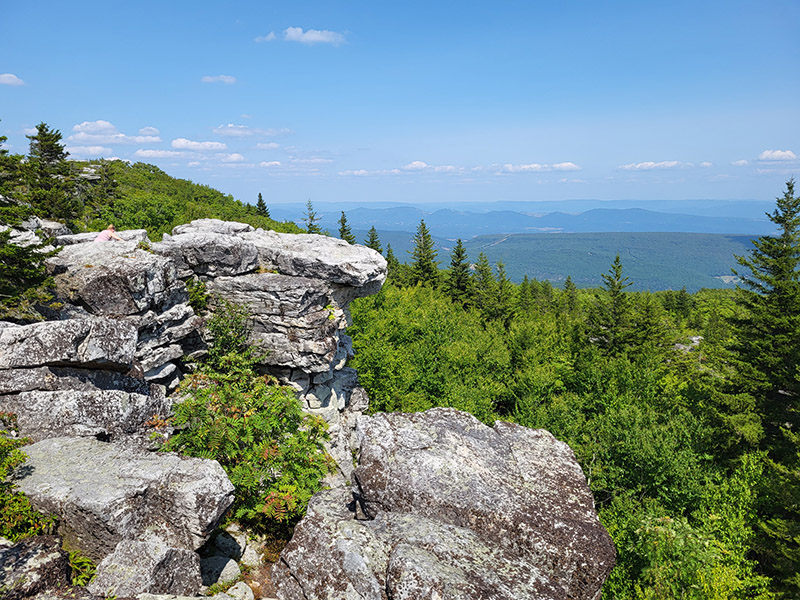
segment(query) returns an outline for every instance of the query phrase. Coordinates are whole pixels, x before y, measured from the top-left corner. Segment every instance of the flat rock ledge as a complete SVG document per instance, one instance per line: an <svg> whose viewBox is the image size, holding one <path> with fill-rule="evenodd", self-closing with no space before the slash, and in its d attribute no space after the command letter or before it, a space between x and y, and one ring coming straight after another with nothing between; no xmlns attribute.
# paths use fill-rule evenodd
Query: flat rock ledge
<svg viewBox="0 0 800 600"><path fill-rule="evenodd" d="M281 598L295 600L327 599L390 600L427 598L508 600L524 598L598 600L602 585L616 561L612 541L596 517L589 488L570 448L546 432L498 422L490 429L470 415L451 409L433 409L421 414L384 414L358 418L359 458L352 491L341 488L322 492L314 497L305 516L272 572Z"/></svg>

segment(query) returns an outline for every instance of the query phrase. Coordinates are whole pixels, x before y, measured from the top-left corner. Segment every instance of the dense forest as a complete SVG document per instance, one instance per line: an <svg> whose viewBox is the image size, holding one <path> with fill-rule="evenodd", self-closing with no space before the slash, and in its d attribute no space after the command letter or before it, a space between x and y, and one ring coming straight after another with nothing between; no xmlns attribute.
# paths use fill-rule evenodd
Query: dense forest
<svg viewBox="0 0 800 600"><path fill-rule="evenodd" d="M735 290L633 292L619 256L603 274L600 289L578 289L568 277L563 287L527 278L513 285L502 262L492 266L484 254L470 258L460 240L442 269L426 225L420 222L409 264L400 264L390 245L385 249L390 279L379 294L352 303L355 367L370 396L372 411L415 411L446 405L470 412L489 424L498 418L548 430L571 445L590 483L601 520L617 544L618 564L604 588L605 598L800 598L800 438L798 416L800 332L800 201L790 180L771 217L780 233L759 238L738 260L740 286ZM31 215L62 220L76 230L97 230L112 222L120 228L146 228L152 237L194 218L217 217L284 231L301 231L293 224L272 222L263 197L253 207L207 187L171 178L152 165L104 161L85 163L67 161L59 132L42 123L31 137L29 156L12 155L0 149L0 222L13 224ZM47 282L42 253L9 243L9 230L0 231L0 307L4 317L26 322L35 318L35 306L46 296ZM211 355L207 368L232 373L230 362L241 363L242 380L252 381L248 350L235 345ZM0 435L0 476L22 458ZM323 434L300 426L300 417L293 412L293 434L305 436L311 448ZM310 201L305 219L308 231L320 229ZM338 237L355 241L343 212ZM364 244L384 253L374 227ZM309 462L305 470L321 475L324 466ZM239 398L248 385L229 381ZM203 411L203 396L185 406ZM244 516L255 507L243 501L238 508ZM177 439L174 445L191 446L195 440ZM31 532L47 527L33 518ZM0 502L12 497L0 485ZM258 402L273 403L271 391ZM274 418L264 416L265 432Z"/></svg>
<svg viewBox="0 0 800 600"><path fill-rule="evenodd" d="M409 265L399 263L389 247L390 281L378 295L356 301L352 308L355 367L376 411L417 411L440 405L469 411L488 424L498 418L548 430L571 445L589 481L600 517L617 545L618 564L604 588L605 598L795 598L800 596L800 437L798 433L798 354L800 350L800 203L791 180L771 217L781 235L757 239L750 253L738 258L741 287L735 290L632 292L619 255L602 276L602 288L579 291L568 277L562 289L526 277L519 286L511 283L501 262L492 267L482 253L472 265L459 240L447 269L439 269L429 231L421 221ZM377 250L380 240L366 240Z"/></svg>

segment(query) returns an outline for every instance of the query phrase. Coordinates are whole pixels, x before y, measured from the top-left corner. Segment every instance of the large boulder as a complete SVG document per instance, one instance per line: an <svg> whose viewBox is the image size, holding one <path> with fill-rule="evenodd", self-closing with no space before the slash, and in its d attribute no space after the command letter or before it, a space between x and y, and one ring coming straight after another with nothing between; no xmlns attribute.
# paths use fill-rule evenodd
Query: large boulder
<svg viewBox="0 0 800 600"><path fill-rule="evenodd" d="M184 283L178 279L175 263L167 258L138 248L136 242L80 243L64 247L58 254L48 259L46 264L54 276L58 298L86 307L91 314L120 316L142 314L148 310L163 311L180 302L186 302L188 298Z"/></svg>
<svg viewBox="0 0 800 600"><path fill-rule="evenodd" d="M136 330L128 323L106 318L94 318L83 320L50 321L15 327L0 328L0 378L4 370L45 366L58 366L79 365L83 368L98 368L107 370L128 371L132 366L136 350Z"/></svg>
<svg viewBox="0 0 800 600"><path fill-rule="evenodd" d="M26 447L27 460L16 475L16 484L36 508L59 517L59 532L71 547L78 549L94 560L99 560L113 552L122 539L143 541L154 540L168 547L195 550L205 543L232 502L234 489L221 467L214 461L163 454L142 452L89 438L63 438L46 439Z"/></svg>
<svg viewBox="0 0 800 600"><path fill-rule="evenodd" d="M353 474L353 495L335 489L316 495L272 574L283 598L375 598L485 598L596 599L615 561L614 545L598 520L585 478L569 447L542 431L499 422L491 429L469 415L450 409L435 409L424 413L378 415L358 418L359 462Z"/></svg>

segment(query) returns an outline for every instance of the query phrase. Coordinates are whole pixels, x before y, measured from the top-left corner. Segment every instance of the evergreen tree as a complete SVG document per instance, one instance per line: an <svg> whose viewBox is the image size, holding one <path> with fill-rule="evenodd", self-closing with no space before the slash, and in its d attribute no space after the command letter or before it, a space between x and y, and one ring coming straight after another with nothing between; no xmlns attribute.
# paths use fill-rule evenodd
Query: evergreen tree
<svg viewBox="0 0 800 600"><path fill-rule="evenodd" d="M356 240L353 234L347 221L346 215L344 211L342 211L341 216L338 222L340 227L339 228L339 237L350 244L356 244Z"/></svg>
<svg viewBox="0 0 800 600"><path fill-rule="evenodd" d="M314 234L323 234L322 230L318 224L320 219L314 209L311 201L309 198L306 205L306 211L304 219L304 222L306 226L306 232Z"/></svg>
<svg viewBox="0 0 800 600"><path fill-rule="evenodd" d="M24 205L14 200L14 194L21 182L22 157L18 155L11 155L8 150L2 147L7 140L7 136L0 136L0 223L13 224L17 223L27 215Z"/></svg>
<svg viewBox="0 0 800 600"><path fill-rule="evenodd" d="M517 304L518 310L521 315L528 315L533 308L533 300L531 290L531 284L527 274L526 274L517 289Z"/></svg>
<svg viewBox="0 0 800 600"><path fill-rule="evenodd" d="M473 290L473 304L481 313L485 320L492 320L495 314L495 306L497 295L497 284L488 259L485 254L481 252L475 265L475 270Z"/></svg>
<svg viewBox="0 0 800 600"><path fill-rule="evenodd" d="M578 312L578 301L577 288L569 275L568 275L564 284L564 289L565 307L568 313L574 314Z"/></svg>
<svg viewBox="0 0 800 600"><path fill-rule="evenodd" d="M437 255L431 235L424 221L425 220L421 220L416 233L413 239L414 243L414 249L410 253L413 259L411 266L411 274L412 284L420 283L426 285L436 286L438 282L438 263L436 260Z"/></svg>
<svg viewBox="0 0 800 600"><path fill-rule="evenodd" d="M617 355L623 353L628 347L630 340L630 314L627 295L624 290L632 284L623 273L622 265L619 254L617 254L608 274L601 274L605 288L603 295L595 295L595 302L588 316L588 330L590 340L610 355Z"/></svg>
<svg viewBox="0 0 800 600"><path fill-rule="evenodd" d="M778 236L762 236L755 240L749 256L737 256L737 261L744 269L735 272L742 282L738 287L739 302L747 309L745 315L732 321L737 338L733 350L738 360L736 386L755 398L764 424L764 446L769 454L769 482L765 487L761 526L762 536L759 547L760 563L774 575L786 597L800 597L800 447L800 401L800 255L800 199L795 195L793 178L787 182L785 194L777 199L777 207L768 217L779 228Z"/></svg>
<svg viewBox="0 0 800 600"><path fill-rule="evenodd" d="M259 191L256 207L257 214L264 217L271 218L269 210L265 202L261 193Z"/></svg>
<svg viewBox="0 0 800 600"><path fill-rule="evenodd" d="M387 280L399 286L405 285L407 279L406 274L407 266L400 263L393 251L390 243L387 247L386 262L387 260Z"/></svg>
<svg viewBox="0 0 800 600"><path fill-rule="evenodd" d="M372 226L369 231L367 240L365 240L365 245L379 253L383 254L383 250L378 236L378 233L374 226Z"/></svg>
<svg viewBox="0 0 800 600"><path fill-rule="evenodd" d="M451 255L451 262L446 284L447 293L453 301L463 304L467 303L470 295L471 275L466 251L460 238L458 241Z"/></svg>
<svg viewBox="0 0 800 600"><path fill-rule="evenodd" d="M513 285L507 276L503 262L497 262L496 267L497 274L495 290L496 294L493 318L499 321L508 329L514 314L515 294Z"/></svg>
<svg viewBox="0 0 800 600"><path fill-rule="evenodd" d="M26 170L29 189L29 198L36 211L45 216L58 219L71 223L81 212L80 201L74 193L74 182L70 176L69 165L66 160L69 155L61 141L62 137L60 131L51 129L44 122L36 126L36 134L27 136L30 141L28 161Z"/></svg>
<svg viewBox="0 0 800 600"><path fill-rule="evenodd" d="M11 228L0 232L0 319L27 322L43 319L34 309L35 304L49 300L51 296L49 290L52 279L48 276L45 265L45 259L53 255L56 251L42 252L40 244L20 245L11 242Z"/></svg>

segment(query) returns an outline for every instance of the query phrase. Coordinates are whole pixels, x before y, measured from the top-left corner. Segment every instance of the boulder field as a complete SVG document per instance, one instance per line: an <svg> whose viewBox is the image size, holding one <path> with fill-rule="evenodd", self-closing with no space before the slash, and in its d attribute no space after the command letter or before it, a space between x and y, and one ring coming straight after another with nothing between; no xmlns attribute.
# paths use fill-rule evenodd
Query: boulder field
<svg viewBox="0 0 800 600"><path fill-rule="evenodd" d="M386 261L376 251L324 236L256 230L245 224L203 219L176 228L160 242L149 242L145 231L121 232L124 242L93 242L94 234L69 235L59 230L60 252L47 260L59 299L42 322L28 325L0 322L0 411L16 413L20 433L35 442L24 449L29 458L14 477L36 508L58 516L60 538L98 563L97 575L85 597L172 598L197 594L230 559L201 560L197 552L211 538L233 500L234 488L217 462L152 451L149 421L170 416L174 391L188 368L207 349L203 320L190 306L186 281L200 279L211 296L247 305L253 318L252 341L266 351L260 367L294 389L304 410L322 416L330 426L329 451L339 467L327 490L317 494L272 573L280 599L324 599L596 598L614 563L614 546L597 518L586 481L570 449L548 433L499 422L491 428L454 409L434 409L425 413L364 415L369 401L347 361L354 351L346 332L349 301L378 291L386 278ZM12 544L0 539L0 590L15 598L49 598L52 589L64 584L64 554L53 536ZM234 560L246 554L244 538ZM37 564L56 565L35 573Z"/></svg>

